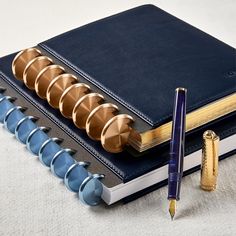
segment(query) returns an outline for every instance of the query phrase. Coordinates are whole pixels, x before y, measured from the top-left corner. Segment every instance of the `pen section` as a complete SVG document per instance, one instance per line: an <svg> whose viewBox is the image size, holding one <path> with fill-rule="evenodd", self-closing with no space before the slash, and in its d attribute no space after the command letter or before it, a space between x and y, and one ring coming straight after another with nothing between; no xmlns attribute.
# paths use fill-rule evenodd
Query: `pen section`
<svg viewBox="0 0 236 236"><path fill-rule="evenodd" d="M132 126L134 119L129 115L123 114L119 114L119 109L116 105L106 102L106 99L102 95L91 90L89 86L83 83L81 83L77 77L71 74L67 73L63 67L54 64L52 59L43 55L37 48L31 48L22 51L15 56L12 65L12 70L15 77L26 85L29 89L34 90L39 97L48 101L51 106L56 109L59 109L62 115L67 118L72 120L76 127L85 131L92 140L100 141L104 149L109 152L114 153L122 152L127 145L130 136L133 130Z"/></svg>

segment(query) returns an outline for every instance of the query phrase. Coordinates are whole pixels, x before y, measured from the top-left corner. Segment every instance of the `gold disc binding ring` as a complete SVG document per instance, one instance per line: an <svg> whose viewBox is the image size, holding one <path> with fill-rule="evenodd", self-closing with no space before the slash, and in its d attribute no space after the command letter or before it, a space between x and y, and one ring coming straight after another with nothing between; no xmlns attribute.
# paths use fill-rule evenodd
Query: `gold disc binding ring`
<svg viewBox="0 0 236 236"><path fill-rule="evenodd" d="M72 118L72 112L75 105L77 101L85 95L89 93L90 93L90 87L87 85L83 83L77 83L73 85L72 85L65 90L62 95L59 102L59 108L62 115L67 118Z"/></svg>
<svg viewBox="0 0 236 236"><path fill-rule="evenodd" d="M101 95L97 93L90 93L84 96L78 101L77 102L73 110L72 114L72 118L74 123L77 127L81 129L85 129L86 127L86 122L89 115L92 111L95 108L102 104L104 100L104 97Z"/></svg>
<svg viewBox="0 0 236 236"><path fill-rule="evenodd" d="M64 68L58 65L50 65L46 67L38 74L38 75L35 82L35 89L38 96L43 99L46 99L46 93L51 81L56 77L64 73Z"/></svg>
<svg viewBox="0 0 236 236"><path fill-rule="evenodd" d="M124 147L127 145L130 134L132 130L131 126L134 121L132 117L128 115L124 114L120 114L110 119L105 125L102 131L101 136L101 142L104 149L109 152L114 153L118 153L122 151L123 151Z"/></svg>
<svg viewBox="0 0 236 236"><path fill-rule="evenodd" d="M50 105L55 108L59 108L59 102L62 95L65 90L72 85L76 83L78 83L78 78L71 74L63 74L58 76L50 82L50 83L47 90L46 95L47 100Z"/></svg>
<svg viewBox="0 0 236 236"><path fill-rule="evenodd" d="M45 56L40 56L31 60L27 65L23 73L23 80L25 84L29 89L34 90L35 88L35 82L38 75L43 69L53 63L53 62L49 57Z"/></svg>
<svg viewBox="0 0 236 236"><path fill-rule="evenodd" d="M115 105L110 103L106 103L97 107L93 110L92 111L88 117L86 123L86 131L88 135L91 139L97 140L101 140L101 134L104 127L108 120L109 120L113 117L118 114L118 107Z"/></svg>
<svg viewBox="0 0 236 236"><path fill-rule="evenodd" d="M33 59L41 55L41 53L38 49L34 48L31 48L23 50L16 55L12 63L12 71L13 73L16 78L17 79L22 81L23 79L23 73L25 69L27 64Z"/></svg>

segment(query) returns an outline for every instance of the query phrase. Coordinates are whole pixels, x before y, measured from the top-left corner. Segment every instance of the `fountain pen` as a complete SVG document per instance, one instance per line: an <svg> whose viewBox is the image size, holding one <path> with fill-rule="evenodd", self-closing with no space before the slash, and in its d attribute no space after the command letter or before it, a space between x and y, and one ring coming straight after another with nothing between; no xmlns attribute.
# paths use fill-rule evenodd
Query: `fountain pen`
<svg viewBox="0 0 236 236"><path fill-rule="evenodd" d="M182 177L183 173L184 153L185 136L186 116L186 100L187 90L184 88L177 88L175 91L175 96L173 112L172 132L171 136L170 149L170 156L168 174L168 189L169 211L170 214L172 221L176 212L176 203L180 198L180 190Z"/></svg>

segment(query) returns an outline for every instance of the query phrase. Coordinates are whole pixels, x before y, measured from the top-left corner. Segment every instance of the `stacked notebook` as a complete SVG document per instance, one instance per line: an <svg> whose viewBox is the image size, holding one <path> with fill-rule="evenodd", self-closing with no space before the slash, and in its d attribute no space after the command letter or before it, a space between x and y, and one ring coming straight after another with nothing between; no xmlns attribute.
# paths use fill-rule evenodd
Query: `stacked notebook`
<svg viewBox="0 0 236 236"><path fill-rule="evenodd" d="M103 174L102 184L103 188L102 198L108 205L120 200L129 201L162 186L167 183L167 167L169 156L169 142L171 134L172 114L175 88L180 87L188 88L186 127L186 144L184 170L188 174L199 169L201 158L202 135L205 130L212 129L220 136L220 158L222 159L236 153L236 80L235 49L158 8L152 5L144 5L92 23L57 36L19 54L13 54L0 59L0 86L6 89L3 95L17 98L14 102L15 106L27 107L25 114L37 117L37 125L51 128L47 134L51 137L58 137L63 140L60 144L62 148L69 148L75 151L73 158L77 161L85 161L90 163L88 169L90 173Z"/></svg>

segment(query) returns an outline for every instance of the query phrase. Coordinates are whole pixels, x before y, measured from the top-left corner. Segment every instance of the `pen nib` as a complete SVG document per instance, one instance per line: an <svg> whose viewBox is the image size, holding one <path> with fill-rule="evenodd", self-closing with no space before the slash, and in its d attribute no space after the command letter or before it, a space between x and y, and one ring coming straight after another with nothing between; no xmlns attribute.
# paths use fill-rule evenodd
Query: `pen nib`
<svg viewBox="0 0 236 236"><path fill-rule="evenodd" d="M173 220L175 215L176 209L176 200L175 199L171 199L169 203L169 211L171 218L171 220Z"/></svg>

